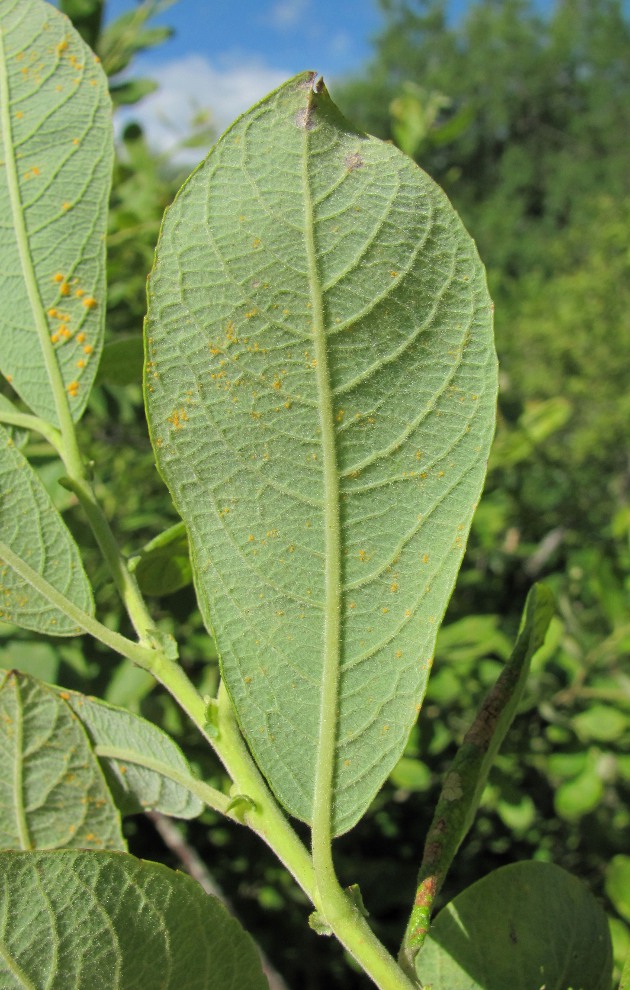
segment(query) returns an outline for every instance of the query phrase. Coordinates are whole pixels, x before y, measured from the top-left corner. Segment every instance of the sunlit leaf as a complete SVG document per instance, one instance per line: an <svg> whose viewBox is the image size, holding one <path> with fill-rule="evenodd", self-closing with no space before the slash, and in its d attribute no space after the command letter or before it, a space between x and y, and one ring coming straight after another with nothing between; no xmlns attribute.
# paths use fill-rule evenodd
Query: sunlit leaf
<svg viewBox="0 0 630 990"><path fill-rule="evenodd" d="M105 308L105 233L113 151L111 112L106 80L98 61L64 15L42 0L4 0L0 6L0 103L2 115L0 138L0 294L2 301L2 332L0 336L0 369L24 401L42 418L59 426L59 411L52 387L56 377L59 391L65 390L73 419L78 419L85 407L97 367L102 342Z"/></svg>
<svg viewBox="0 0 630 990"><path fill-rule="evenodd" d="M182 189L165 220L150 283L146 372L147 414L158 464L188 529L197 591L206 623L216 634L225 679L247 741L276 794L293 815L311 821L317 762L335 740L334 832L345 831L359 818L402 752L423 696L439 624L452 590L483 479L493 429L496 382L490 303L477 251L441 190L399 150L357 131L340 114L311 73L290 80L237 121Z"/></svg>

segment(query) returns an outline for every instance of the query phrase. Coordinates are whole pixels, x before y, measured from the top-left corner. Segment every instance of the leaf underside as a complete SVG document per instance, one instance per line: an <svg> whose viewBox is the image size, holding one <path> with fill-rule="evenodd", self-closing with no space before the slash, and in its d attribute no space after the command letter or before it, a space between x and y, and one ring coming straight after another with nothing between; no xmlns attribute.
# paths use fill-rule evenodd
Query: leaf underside
<svg viewBox="0 0 630 990"><path fill-rule="evenodd" d="M183 785L168 777L171 771L184 778L193 776L191 770L181 750L168 734L149 721L129 711L73 691L59 692L84 724L92 741L99 749L99 755L106 768L109 782L116 795L118 805L125 814L134 814L149 809L183 819L196 817L203 809L203 803Z"/></svg>
<svg viewBox="0 0 630 990"><path fill-rule="evenodd" d="M94 610L91 590L76 544L39 479L25 458L15 447L8 433L0 426L0 541L16 556L75 605L91 615ZM3 557L3 551L0 545L0 619L47 635L66 636L77 635L80 631L75 622L52 604L43 593L17 573Z"/></svg>
<svg viewBox="0 0 630 990"><path fill-rule="evenodd" d="M327 733L336 738L332 828L339 834L357 821L401 754L422 700L438 628L458 571L476 501L480 495L493 428L497 379L490 302L476 248L443 193L413 162L393 147L355 130L342 116L310 72L288 82L235 122L184 186L165 218L149 288L145 380L148 419L158 465L189 531L198 598L206 622L217 637L224 677L251 750L280 800L293 815L312 821L317 756Z"/></svg>
<svg viewBox="0 0 630 990"><path fill-rule="evenodd" d="M81 722L62 698L51 688L15 671L8 673L0 670L0 762L4 770L0 776L0 849L48 849L69 848L125 850L126 846L121 831L119 814L112 800L100 767Z"/></svg>
<svg viewBox="0 0 630 990"><path fill-rule="evenodd" d="M43 853L0 853L0 986L9 990L21 990L25 987L45 987L49 990L87 990L99 987L116 990L140 987L168 990L228 990L264 990L267 986L253 941L215 898L209 897L193 879L156 863L144 862L124 853L62 851Z"/></svg>
<svg viewBox="0 0 630 990"><path fill-rule="evenodd" d="M44 348L53 350L74 419L78 419L84 409L96 371L102 343L105 307L105 235L113 153L111 108L105 76L97 60L65 17L42 0L3 0L0 11L0 93L2 108L0 135L0 292L3 301L0 340L0 369L12 386L32 410L47 421L59 425Z"/></svg>

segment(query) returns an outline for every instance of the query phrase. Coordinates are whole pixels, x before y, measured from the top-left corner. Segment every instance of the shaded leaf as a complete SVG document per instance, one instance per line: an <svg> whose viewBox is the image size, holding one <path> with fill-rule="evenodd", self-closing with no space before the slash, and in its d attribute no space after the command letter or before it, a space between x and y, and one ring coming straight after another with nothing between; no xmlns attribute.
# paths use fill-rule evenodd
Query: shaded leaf
<svg viewBox="0 0 630 990"><path fill-rule="evenodd" d="M151 809L179 818L193 818L201 813L204 804L182 783L172 779L173 774L184 780L193 776L190 766L176 743L156 725L128 711L73 691L61 691L61 695L81 719L104 766L118 806L124 814L132 814Z"/></svg>
<svg viewBox="0 0 630 990"><path fill-rule="evenodd" d="M51 635L68 636L81 632L75 623L49 601L35 583L20 576L8 559L10 553L28 566L66 598L89 614L94 614L91 590L76 544L41 483L24 457L14 446L6 431L0 426L0 568L0 618L26 628Z"/></svg>
<svg viewBox="0 0 630 990"><path fill-rule="evenodd" d="M14 672L1 672L0 701L0 762L3 768L0 778L0 849L54 849L61 848L126 849L121 832L119 816L83 726L72 710L53 689L25 675Z"/></svg>
<svg viewBox="0 0 630 990"><path fill-rule="evenodd" d="M606 916L595 899L580 881L553 864L532 861L515 863L495 871L462 892L437 916L417 963L418 974L424 985L432 985L433 990L512 990L516 987L539 988L544 986L546 990L609 990L612 978L612 951Z"/></svg>
<svg viewBox="0 0 630 990"><path fill-rule="evenodd" d="M192 569L190 559L188 539L184 524L178 523L148 543L137 556L130 559L129 566L134 573L141 589L146 595L163 595L170 594L192 583Z"/></svg>
<svg viewBox="0 0 630 990"><path fill-rule="evenodd" d="M4 0L0 9L0 102L3 108L0 153L5 166L0 170L0 294L3 300L3 325L0 337L0 368L22 399L44 420L59 426L59 411L54 389L65 390L73 419L78 419L85 408L101 349L105 310L105 232L113 153L111 109L106 80L98 61L64 15L40 0Z"/></svg>
<svg viewBox="0 0 630 990"><path fill-rule="evenodd" d="M5 988L45 987L49 990L83 990L105 986L109 990L128 990L133 987L185 990L266 990L267 985L253 941L215 898L208 896L192 878L155 863L144 862L124 853L61 852L43 853L0 853L0 870L3 880L0 907L2 934L0 941L0 983Z"/></svg>
<svg viewBox="0 0 630 990"><path fill-rule="evenodd" d="M334 741L334 832L343 832L359 818L400 756L424 694L436 633L452 589L483 478L493 427L496 380L489 297L477 251L441 190L401 152L352 128L310 73L289 81L237 121L184 186L165 218L149 289L146 376L147 411L156 459L189 533L196 587L205 622L216 636L227 686L254 756L286 809L309 822L313 816L315 769Z"/></svg>

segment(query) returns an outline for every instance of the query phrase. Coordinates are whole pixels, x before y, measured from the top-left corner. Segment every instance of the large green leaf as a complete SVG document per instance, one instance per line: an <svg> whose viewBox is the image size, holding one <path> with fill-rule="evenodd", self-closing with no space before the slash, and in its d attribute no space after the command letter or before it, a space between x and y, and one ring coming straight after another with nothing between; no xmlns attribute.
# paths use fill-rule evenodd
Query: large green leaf
<svg viewBox="0 0 630 990"><path fill-rule="evenodd" d="M45 987L49 990L130 990L136 988L167 990L268 990L253 941L215 898L207 896L194 880L159 864L144 862L125 853L59 852L39 853L0 853L0 986L5 990Z"/></svg>
<svg viewBox="0 0 630 990"><path fill-rule="evenodd" d="M156 725L128 711L73 691L61 691L62 695L84 724L108 772L108 778L122 811L131 814L150 809L181 818L191 818L200 814L204 803L185 786L185 781L192 778L192 772L181 750L171 738Z"/></svg>
<svg viewBox="0 0 630 990"><path fill-rule="evenodd" d="M56 425L60 423L53 388L66 392L74 419L83 412L97 367L102 342L105 308L105 233L113 151L111 112L106 80L99 63L63 14L40 0L4 0L0 6L0 159L0 296L2 300L2 324L0 336L0 369L23 399L39 416Z"/></svg>
<svg viewBox="0 0 630 990"><path fill-rule="evenodd" d="M38 585L37 578L41 577L59 593L89 614L94 613L91 590L75 543L37 476L4 429L0 427L0 581L0 619L50 635L75 635L80 632L76 624L50 602ZM30 580L15 569L24 563L33 573Z"/></svg>
<svg viewBox="0 0 630 990"><path fill-rule="evenodd" d="M282 803L297 817L312 820L316 768L334 745L334 830L341 833L358 819L401 754L423 696L437 631L459 567L474 507L481 490L493 427L496 381L490 302L476 249L444 195L414 163L395 148L355 130L339 113L311 72L289 81L237 121L186 184L166 216L150 281L145 385L150 429L159 467L189 531L197 590L206 623L216 634L226 683L252 751Z"/></svg>
<svg viewBox="0 0 630 990"><path fill-rule="evenodd" d="M121 832L119 816L84 728L74 712L54 690L25 675L14 672L0 672L0 842L0 848L21 849L52 849L59 848L126 849Z"/></svg>
<svg viewBox="0 0 630 990"><path fill-rule="evenodd" d="M437 990L543 990L610 990L612 978L612 951L606 916L594 897L579 880L553 864L533 861L516 863L495 871L462 892L438 915L417 962L418 972L423 984Z"/></svg>

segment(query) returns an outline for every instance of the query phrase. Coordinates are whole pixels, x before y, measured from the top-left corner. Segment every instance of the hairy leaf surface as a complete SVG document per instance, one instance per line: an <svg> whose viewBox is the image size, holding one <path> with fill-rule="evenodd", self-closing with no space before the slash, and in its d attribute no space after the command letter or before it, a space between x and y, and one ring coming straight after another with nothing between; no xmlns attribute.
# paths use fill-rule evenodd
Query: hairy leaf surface
<svg viewBox="0 0 630 990"><path fill-rule="evenodd" d="M4 429L0 428L0 619L49 635L74 636L81 631L75 623L51 603L37 586L37 578L41 577L59 593L89 614L94 614L91 590L76 544L37 476ZM31 581L18 573L15 568L22 562L34 572ZM15 555L16 561L10 561L8 555Z"/></svg>
<svg viewBox="0 0 630 990"><path fill-rule="evenodd" d="M334 743L334 832L345 831L359 818L401 754L423 696L437 632L459 567L476 501L481 490L493 427L496 380L490 302L476 249L444 195L424 173L395 148L357 131L344 119L310 72L291 80L238 120L183 187L165 219L150 284L145 383L149 423L158 464L189 531L197 590L205 620L216 635L226 682L249 745L280 800L295 816L312 821L317 766L325 749Z"/></svg>
<svg viewBox="0 0 630 990"><path fill-rule="evenodd" d="M55 990L158 988L162 990L266 990L267 985L253 941L217 899L207 896L195 880L155 863L141 861L124 853L62 851L43 853L0 853L0 873L3 881L0 896L0 986L9 990L39 987Z"/></svg>
<svg viewBox="0 0 630 990"><path fill-rule="evenodd" d="M204 804L173 776L184 780L192 777L192 772L181 750L171 738L156 725L128 711L73 691L62 691L62 695L84 724L108 772L107 776L123 813L132 814L149 809L180 818L192 818L200 814Z"/></svg>
<svg viewBox="0 0 630 990"><path fill-rule="evenodd" d="M121 831L120 818L85 730L75 713L54 690L26 675L1 671L0 676L0 763L3 769L0 775L0 849L55 849L59 848L126 849Z"/></svg>
<svg viewBox="0 0 630 990"><path fill-rule="evenodd" d="M105 234L113 151L111 111L106 78L97 60L65 17L42 0L3 0L0 9L0 291L2 302L2 326L0 336L0 369L21 397L42 419L60 425L51 381L60 374L59 387L66 390L73 419L78 419L85 407L101 351L105 309Z"/></svg>

